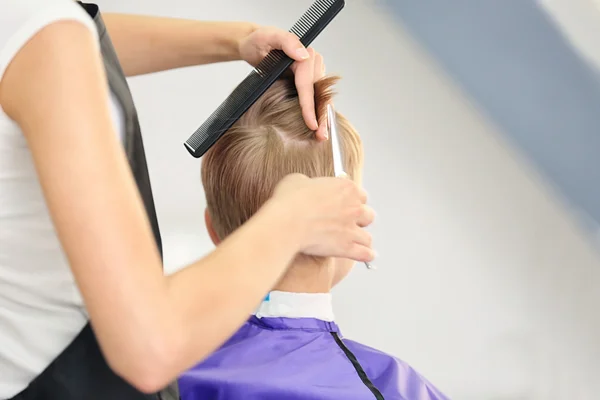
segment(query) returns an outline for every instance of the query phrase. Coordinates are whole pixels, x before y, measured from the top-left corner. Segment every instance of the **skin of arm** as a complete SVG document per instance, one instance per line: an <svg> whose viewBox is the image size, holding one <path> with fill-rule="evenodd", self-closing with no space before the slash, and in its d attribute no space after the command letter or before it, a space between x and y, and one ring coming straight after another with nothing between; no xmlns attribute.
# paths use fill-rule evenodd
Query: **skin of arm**
<svg viewBox="0 0 600 400"><path fill-rule="evenodd" d="M211 22L162 17L106 13L103 18L126 76L132 76L189 66L228 61L241 60L239 46L241 41L257 29L259 25L247 22Z"/></svg>
<svg viewBox="0 0 600 400"><path fill-rule="evenodd" d="M53 221L91 318L94 329L109 364L118 374L142 391L153 392L165 386L181 372L208 355L239 327L266 293L277 281L297 252L309 229L300 212L290 213L289 207L274 199L268 202L258 214L205 258L169 277L163 276L160 258L134 180L110 118L107 87L101 60L91 34L78 22L65 21L52 24L42 30L27 43L10 64L0 85L0 103L7 114L19 124L27 140Z"/></svg>

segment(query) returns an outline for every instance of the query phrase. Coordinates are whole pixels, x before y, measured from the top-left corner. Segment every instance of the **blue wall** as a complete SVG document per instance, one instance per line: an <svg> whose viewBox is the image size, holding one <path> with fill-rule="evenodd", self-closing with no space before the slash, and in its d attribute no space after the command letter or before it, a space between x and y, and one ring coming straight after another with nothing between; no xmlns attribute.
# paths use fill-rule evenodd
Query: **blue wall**
<svg viewBox="0 0 600 400"><path fill-rule="evenodd" d="M579 57L551 20L535 2L522 0L383 0L406 28L503 130L517 147L530 158L542 173L553 182L574 205L581 208L600 224L600 82L594 70Z"/></svg>

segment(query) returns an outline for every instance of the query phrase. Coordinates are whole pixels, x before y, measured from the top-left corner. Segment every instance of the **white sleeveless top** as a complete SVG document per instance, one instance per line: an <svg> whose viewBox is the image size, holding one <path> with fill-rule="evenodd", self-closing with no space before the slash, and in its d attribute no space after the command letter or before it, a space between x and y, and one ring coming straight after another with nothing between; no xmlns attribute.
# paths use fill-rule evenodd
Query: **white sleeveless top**
<svg viewBox="0 0 600 400"><path fill-rule="evenodd" d="M0 399L10 398L25 388L74 338L87 322L87 315L81 297L54 229L46 206L28 146L18 125L7 116L0 107ZM32 37L44 27L59 20L74 20L82 23L98 38L94 22L82 8L72 0L2 0L0 6L0 83L7 67L18 52ZM110 104L118 133L123 136L122 110L113 97Z"/></svg>

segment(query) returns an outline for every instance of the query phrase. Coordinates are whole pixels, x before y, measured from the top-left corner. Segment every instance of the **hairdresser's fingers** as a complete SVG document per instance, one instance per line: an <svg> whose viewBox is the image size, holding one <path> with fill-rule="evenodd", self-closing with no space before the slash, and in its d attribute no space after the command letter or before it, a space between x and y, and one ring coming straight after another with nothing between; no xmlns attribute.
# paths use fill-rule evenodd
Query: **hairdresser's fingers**
<svg viewBox="0 0 600 400"><path fill-rule="evenodd" d="M372 235L368 232L365 230L361 228L357 228L355 231L354 235L355 235L354 243L363 246L371 248L372 246Z"/></svg>
<svg viewBox="0 0 600 400"><path fill-rule="evenodd" d="M314 70L313 77L314 82L324 78L326 71L326 67L322 55L314 50L313 48L309 48L308 51L312 58L314 58L313 63ZM300 63L296 62L290 68L295 75L296 71L299 64Z"/></svg>
<svg viewBox="0 0 600 400"><path fill-rule="evenodd" d="M357 225L364 228L370 225L374 222L375 217L375 213L373 209L367 205L363 205L361 209L361 212L357 220Z"/></svg>
<svg viewBox="0 0 600 400"><path fill-rule="evenodd" d="M346 200L355 208L359 203L355 202L358 200L362 206L367 203L368 197L367 192L347 177L342 177L332 178L326 177L328 178L312 178L315 179L324 179L322 180L337 179L336 189L340 193L344 195ZM357 217L362 211L362 209L355 210L358 212Z"/></svg>
<svg viewBox="0 0 600 400"><path fill-rule="evenodd" d="M351 259L358 262L372 262L375 258L375 253L373 249L369 246L365 246L358 243L353 243L347 250L342 257L345 258Z"/></svg>
<svg viewBox="0 0 600 400"><path fill-rule="evenodd" d="M311 57L310 51L306 49L306 48L295 34L276 28L269 28L268 44L273 48L282 50L292 59L299 62L307 60Z"/></svg>
<svg viewBox="0 0 600 400"><path fill-rule="evenodd" d="M324 120L320 122L315 134L318 141L324 141L328 139L329 135L326 117Z"/></svg>
<svg viewBox="0 0 600 400"><path fill-rule="evenodd" d="M360 201L363 205L367 203L368 197L367 192L362 188L356 185L357 195ZM339 178L342 179L348 179L346 178Z"/></svg>
<svg viewBox="0 0 600 400"><path fill-rule="evenodd" d="M318 120L314 103L314 84L310 85L306 84L298 84L299 79L297 74L300 73L300 80L304 82L306 79L302 77L305 69L309 71L309 66L305 64L310 60L300 62L295 62L290 68L296 79L296 85L298 90L300 103L304 120L307 126L311 129L317 131L317 140L326 140L327 136L327 130L322 128L326 128L326 117L323 123ZM310 91L310 95L306 95L306 91ZM314 74L312 75L314 80Z"/></svg>
<svg viewBox="0 0 600 400"><path fill-rule="evenodd" d="M314 98L314 50L310 47L308 50L311 57L309 59L296 63L295 72L295 82L303 117L308 127L313 130L317 130L319 125L317 121Z"/></svg>
<svg viewBox="0 0 600 400"><path fill-rule="evenodd" d="M315 52L314 59L314 80L315 82L319 80L324 78L325 74L325 66L322 55L317 52Z"/></svg>
<svg viewBox="0 0 600 400"><path fill-rule="evenodd" d="M317 113L318 125L316 132L316 138L320 141L328 139L327 113L323 112L322 114ZM314 60L314 73L313 77L315 82L316 82L324 78L325 74L325 65L322 57L319 53L315 53Z"/></svg>

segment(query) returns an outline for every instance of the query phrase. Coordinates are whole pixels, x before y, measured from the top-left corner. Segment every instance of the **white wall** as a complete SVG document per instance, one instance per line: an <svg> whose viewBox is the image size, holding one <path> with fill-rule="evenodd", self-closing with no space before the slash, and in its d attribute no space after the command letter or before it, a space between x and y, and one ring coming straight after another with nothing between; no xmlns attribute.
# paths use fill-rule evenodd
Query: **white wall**
<svg viewBox="0 0 600 400"><path fill-rule="evenodd" d="M365 185L379 217L372 230L379 255L377 272L367 272L360 265L335 292L336 312L345 335L403 357L455 400L525 399L530 400L594 400L599 386L591 379L600 375L600 315L594 310L600 302L600 259L598 250L584 237L551 189L542 184L531 168L503 143L502 137L405 34L367 0L352 1L315 44L326 58L328 72L344 75L336 105L361 132L366 151ZM199 163L184 150L182 143L250 69L236 63L164 73L132 80L132 87L141 117L169 270L174 270L213 248L204 230L202 215L204 203L199 177ZM242 0L200 1L98 0L104 9L205 19L248 19L289 28L311 1Z"/></svg>

